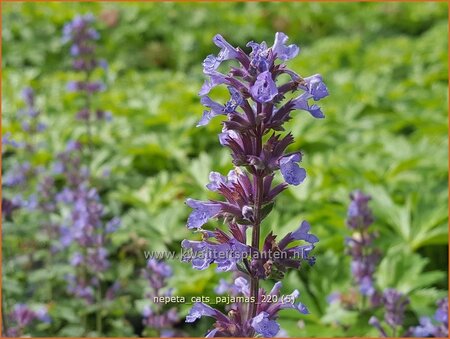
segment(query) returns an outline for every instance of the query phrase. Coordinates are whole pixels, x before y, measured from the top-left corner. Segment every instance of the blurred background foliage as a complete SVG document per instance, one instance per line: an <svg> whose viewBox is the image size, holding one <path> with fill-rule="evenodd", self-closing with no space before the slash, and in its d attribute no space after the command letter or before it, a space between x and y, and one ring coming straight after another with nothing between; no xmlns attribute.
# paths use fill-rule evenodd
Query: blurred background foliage
<svg viewBox="0 0 450 339"><path fill-rule="evenodd" d="M203 111L197 94L204 79L201 64L206 55L218 52L210 39L219 32L235 46L244 46L248 40L272 42L275 31L284 31L302 50L300 56L289 63L290 68L305 76L321 72L331 94L322 104L327 119L317 121L303 113L295 114L287 126L297 138L291 149L301 149L305 154L303 164L309 174L305 183L282 194L270 216L263 225L263 234L272 230L281 235L293 230L303 218L309 221L320 240L316 249L317 261L314 267L291 273L285 279L283 291L300 290L302 300L310 309L311 315L299 317L295 312L282 312L281 325L291 336L373 336L378 334L367 325L368 315L331 307L326 299L333 291L347 290L352 283L348 256L344 255L344 240L349 234L345 221L349 193L358 188L373 196L372 205L376 219L373 227L379 234L376 243L384 255L376 275L378 288L394 287L411 296L407 324L416 324L418 316L434 312L436 300L447 294L448 278L448 138L448 86L447 3L2 3L2 132L20 136L21 131L17 113L21 107L20 90L31 85L38 94L38 105L49 128L38 141L46 146L30 161L43 165L49 164L69 139L78 138L84 131L74 120L76 96L65 91L66 82L76 77L71 71L68 48L61 41L62 26L77 14L94 13L101 35L99 53L110 64L105 78L109 89L97 97L100 105L113 113L113 122L95 127L96 150L93 169L98 178L107 169L111 176L100 180L102 198L110 213L122 217L123 225L113 236L112 268L108 280L122 282L121 296L105 309L108 336L141 336L140 314L145 283L137 273L145 264L143 250L180 250L181 239L195 237L183 226L190 210L183 204L186 197L213 198L204 188L211 170L224 173L231 169L229 152L219 146L217 135L221 129L219 118L204 128L194 128ZM3 226L3 290L7 308L16 302L33 300L48 303L54 322L40 326L33 335L78 336L77 312L71 300L50 300L45 289L61 289L61 277L68 263L60 262L51 267L29 267L30 257L48 249L40 247L38 226L31 215L20 214L11 225ZM220 277L230 278L213 270L195 271L188 264L172 261L175 275L170 284L178 295L212 295ZM179 327L192 336L202 336L210 323L206 320L187 326L181 321ZM6 155L4 162L5 169L16 160ZM215 98L226 98L226 91L216 91ZM189 305L180 305L182 314L186 315Z"/></svg>

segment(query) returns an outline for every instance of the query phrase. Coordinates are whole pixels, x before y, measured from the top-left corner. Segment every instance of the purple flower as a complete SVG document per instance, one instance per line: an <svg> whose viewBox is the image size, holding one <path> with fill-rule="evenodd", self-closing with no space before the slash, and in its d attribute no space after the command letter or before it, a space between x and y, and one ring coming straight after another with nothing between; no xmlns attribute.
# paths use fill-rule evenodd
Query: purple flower
<svg viewBox="0 0 450 339"><path fill-rule="evenodd" d="M108 233L112 233L114 232L120 227L121 223L121 219L118 217L113 217L110 221L106 223L105 231Z"/></svg>
<svg viewBox="0 0 450 339"><path fill-rule="evenodd" d="M351 202L348 209L347 218L347 224L351 229L366 228L370 226L374 221L372 213L369 207L368 208L368 203L371 199L371 197L357 190L350 194Z"/></svg>
<svg viewBox="0 0 450 339"><path fill-rule="evenodd" d="M220 65L223 60L211 54L206 57L203 62L203 72L206 74L210 74L216 71L216 70Z"/></svg>
<svg viewBox="0 0 450 339"><path fill-rule="evenodd" d="M210 183L206 185L207 188L212 191L218 191L221 185L227 186L230 184L237 183L238 178L235 170L231 170L226 177L217 172L211 172L209 176Z"/></svg>
<svg viewBox="0 0 450 339"><path fill-rule="evenodd" d="M238 57L238 53L236 49L231 45L219 34L217 34L213 39L214 44L218 47L221 48L218 58L222 61L233 59L235 59Z"/></svg>
<svg viewBox="0 0 450 339"><path fill-rule="evenodd" d="M157 260L152 258L148 260L147 264L147 268L150 270L151 274L155 274L164 278L168 278L168 277L172 276L172 270L170 266L165 263L161 261L157 261Z"/></svg>
<svg viewBox="0 0 450 339"><path fill-rule="evenodd" d="M197 127L207 125L212 118L219 115L226 114L225 111L225 106L221 105L216 102L212 101L208 96L203 96L205 97L202 97L201 101L203 105L210 108L210 110L205 110L201 120L198 122Z"/></svg>
<svg viewBox="0 0 450 339"><path fill-rule="evenodd" d="M378 305L379 294L376 290L373 283L373 276L375 272L381 256L379 250L373 247L372 243L375 238L374 234L369 232L368 228L373 221L372 213L368 205L368 201L372 198L359 191L356 191L350 194L351 202L349 205L347 217L347 224L350 229L355 230L351 238L346 238L347 251L352 256L351 269L352 274L359 287L360 293L365 296L371 296L372 306Z"/></svg>
<svg viewBox="0 0 450 339"><path fill-rule="evenodd" d="M2 146L4 146L8 145L13 147L16 148L20 147L20 144L12 139L11 138L11 134L9 131L2 136ZM3 153L5 151L5 147L3 147L2 150Z"/></svg>
<svg viewBox="0 0 450 339"><path fill-rule="evenodd" d="M434 317L436 321L440 322L447 326L448 324L448 298L444 298L438 301L438 308L436 312Z"/></svg>
<svg viewBox="0 0 450 339"><path fill-rule="evenodd" d="M204 316L213 317L219 320L220 319L226 319L226 316L224 315L220 312L205 304L200 302L196 302L191 309L186 317L186 322L191 323Z"/></svg>
<svg viewBox="0 0 450 339"><path fill-rule="evenodd" d="M214 37L213 41L221 50L217 56L212 55L208 55L203 62L203 72L208 75L214 74L222 62L228 60L232 59L236 59L239 55L236 49L227 42L222 36L218 34Z"/></svg>
<svg viewBox="0 0 450 339"><path fill-rule="evenodd" d="M248 282L245 278L241 277L237 277L234 282L234 286L236 289L238 293L240 293L245 296L250 296L250 286Z"/></svg>
<svg viewBox="0 0 450 339"><path fill-rule="evenodd" d="M300 49L297 45L293 44L292 44L288 46L285 45L288 39L288 36L281 32L277 32L275 35L274 45L272 47L273 52L279 60L286 61L295 58L298 54L300 50Z"/></svg>
<svg viewBox="0 0 450 339"><path fill-rule="evenodd" d="M235 112L238 106L242 105L244 100L241 93L238 90L231 86L228 86L228 89L231 96L231 98L225 105L224 109L223 109L225 113L229 114Z"/></svg>
<svg viewBox="0 0 450 339"><path fill-rule="evenodd" d="M187 228L190 229L196 228L199 229L211 218L215 217L216 215L220 213L222 208L220 204L212 202L205 202L197 200L191 199L187 199L186 204L190 207L194 209L194 211L190 215L187 222Z"/></svg>
<svg viewBox="0 0 450 339"><path fill-rule="evenodd" d="M241 243L235 239L230 239L224 243L213 243L205 241L195 241L183 240L181 245L184 250L182 261L187 262L192 262L193 269L204 270L212 264L216 262L218 271L228 271L236 268L236 264L249 255L251 249L246 245Z"/></svg>
<svg viewBox="0 0 450 339"><path fill-rule="evenodd" d="M298 229L296 231L288 233L279 243L279 247L284 248L290 243L294 241L301 240L303 240L311 244L314 244L319 241L318 237L310 233L311 228L310 224L306 221L303 221L300 225Z"/></svg>
<svg viewBox="0 0 450 339"><path fill-rule="evenodd" d="M297 163L301 161L301 153L295 153L291 155L281 158L279 162L281 172L285 180L289 184L294 185L298 185L303 182L306 177L306 173L305 169L299 167Z"/></svg>
<svg viewBox="0 0 450 339"><path fill-rule="evenodd" d="M212 69L216 70L212 66L211 70L203 71L209 75L210 79L205 81L199 93L198 92L199 96L204 96L208 94L213 88L221 84L223 84L227 83L227 81L224 75L218 72L212 70ZM204 60L207 61L208 57ZM214 56L209 56L209 57L213 57L214 59ZM206 66L208 65L205 66L204 62L204 67L208 67Z"/></svg>
<svg viewBox="0 0 450 339"><path fill-rule="evenodd" d="M84 87L87 92L92 93L103 91L107 88L106 87L102 82L97 81L95 82L90 82L86 84L85 85Z"/></svg>
<svg viewBox="0 0 450 339"><path fill-rule="evenodd" d="M360 281L360 290L361 294L367 296L371 296L375 293L375 289L373 285L372 278L369 276L363 276L361 280ZM355 269L352 269L353 273L355 273Z"/></svg>
<svg viewBox="0 0 450 339"><path fill-rule="evenodd" d="M46 323L51 323L51 318L49 314L48 313L48 308L45 306L40 306L35 310L36 318L40 321Z"/></svg>
<svg viewBox="0 0 450 339"><path fill-rule="evenodd" d="M96 55L96 42L100 37L99 32L93 28L94 20L93 15L76 16L72 21L66 24L63 29L63 43L70 43L70 54L72 58L72 68L76 71L84 74L84 78L90 78L90 76L96 68L102 68L107 71L107 62L102 59L98 59ZM77 92L81 95L87 98L98 92L105 90L105 84L99 81L70 81L67 85L68 92ZM101 110L91 107L93 100L84 100L85 105L78 110L77 118L81 120L86 120L88 126L91 116L91 112L96 112L97 119L109 119L109 114Z"/></svg>
<svg viewBox="0 0 450 339"><path fill-rule="evenodd" d="M265 42L263 42L259 44L252 41L246 44L246 46L252 48L252 52L250 54L251 60L250 65L255 69L260 72L264 72L268 70L269 66L269 51Z"/></svg>
<svg viewBox="0 0 450 339"><path fill-rule="evenodd" d="M423 337L421 338L433 336L436 330L436 328L429 317L420 317L419 321L420 325L412 328L411 331L413 336L416 337Z"/></svg>
<svg viewBox="0 0 450 339"><path fill-rule="evenodd" d="M426 316L420 317L419 326L411 327L406 334L414 337L448 337L448 298L445 298L438 301L438 308L435 314L434 319L437 323L436 325L431 318Z"/></svg>
<svg viewBox="0 0 450 339"><path fill-rule="evenodd" d="M66 86L66 90L69 92L74 92L79 91L81 87L80 82L76 81L69 81Z"/></svg>
<svg viewBox="0 0 450 339"><path fill-rule="evenodd" d="M224 279L220 279L218 287L217 285L214 290L217 294L222 295L231 291L233 286L233 284L231 284Z"/></svg>
<svg viewBox="0 0 450 339"><path fill-rule="evenodd" d="M315 104L309 106L308 99L312 97L312 95L306 92L305 92L298 97L291 101L294 109L299 109L307 111L314 117L317 118L323 118L325 117L321 110L319 106Z"/></svg>
<svg viewBox="0 0 450 339"><path fill-rule="evenodd" d="M87 253L88 253L87 262L90 268L96 272L103 272L109 267L108 254L107 249L103 247L100 247L96 248L88 248Z"/></svg>
<svg viewBox="0 0 450 339"><path fill-rule="evenodd" d="M272 78L272 74L268 71L259 74L250 90L252 97L258 102L263 103L271 102L278 93L278 90L276 85Z"/></svg>
<svg viewBox="0 0 450 339"><path fill-rule="evenodd" d="M36 319L36 315L27 305L23 304L16 304L13 309L10 315L11 319L17 323L19 327L25 327L29 325L32 321Z"/></svg>
<svg viewBox="0 0 450 339"><path fill-rule="evenodd" d="M73 276L69 276L68 278L67 276L68 284L67 291L71 294L86 301L88 304L92 304L94 300L94 290L91 285L90 287L86 282L82 280L78 280L74 277Z"/></svg>
<svg viewBox="0 0 450 339"><path fill-rule="evenodd" d="M251 322L251 326L254 328L257 333L262 335L264 337L273 337L277 334L280 329L280 328L278 324L275 320L270 320L269 318L269 314L265 312L260 312L257 316L253 318Z"/></svg>
<svg viewBox="0 0 450 339"><path fill-rule="evenodd" d="M143 272L144 277L149 280L150 291L145 295L152 300L154 297L163 297L172 295L171 289L166 289L167 280L172 274L172 268L164 262L152 258L147 263L147 268ZM147 327L158 330L160 336L169 335L175 323L179 321L178 313L174 307L168 310L162 309L159 304L153 303L153 307L145 306L142 313L143 317L143 324ZM179 332L173 332L173 335L180 336Z"/></svg>
<svg viewBox="0 0 450 339"><path fill-rule="evenodd" d="M406 308L409 303L409 299L402 294L394 289L385 289L383 296L383 300L385 308L385 316L384 318L387 324L388 324L393 328L403 325L404 319L404 315Z"/></svg>
<svg viewBox="0 0 450 339"><path fill-rule="evenodd" d="M34 106L34 99L35 101L34 93L33 89L30 87L28 87L24 89L23 88L22 95L24 101L28 107L33 108Z"/></svg>
<svg viewBox="0 0 450 339"><path fill-rule="evenodd" d="M322 79L322 76L319 74L315 74L315 75L308 77L304 79L306 83L306 89L312 96L315 101L317 101L329 95L328 90Z"/></svg>
<svg viewBox="0 0 450 339"><path fill-rule="evenodd" d="M84 257L81 253L77 252L73 254L71 260L70 259L70 264L73 266L80 266L82 263L84 259Z"/></svg>
<svg viewBox="0 0 450 339"><path fill-rule="evenodd" d="M277 282L269 294L261 289L256 302L257 307L255 317L249 318L241 313L243 309L238 306L231 308L227 315L209 306L202 303L195 303L186 318L186 322L192 322L204 316L213 317L216 321L215 328L206 335L209 337L252 337L256 333L265 337L273 337L278 334L280 329L276 320L279 311L283 309L295 309L303 314L308 314L307 308L301 303L294 304L299 295L299 291L295 291L290 295L286 295L286 301L280 299L281 282ZM233 291L233 295L239 295L250 296L249 285L245 278L240 277L235 280ZM268 302L262 300L267 300L268 295L272 295L274 301Z"/></svg>
<svg viewBox="0 0 450 339"><path fill-rule="evenodd" d="M27 180L37 174L36 169L27 161L21 163L17 163L11 170L6 173L3 179L3 184L8 187L20 186L24 185L29 181Z"/></svg>
<svg viewBox="0 0 450 339"><path fill-rule="evenodd" d="M318 239L315 235L309 233L310 225L304 220L296 231L288 233L283 239L278 242L276 240L276 236L271 232L266 236L261 254L258 258L252 260L251 265L252 269L258 277L264 279L269 277L278 280L282 279L288 268L300 268L302 262L307 261L312 266L315 262L315 257L309 254L313 250ZM297 245L291 246L291 244L300 240L306 241L308 244Z"/></svg>

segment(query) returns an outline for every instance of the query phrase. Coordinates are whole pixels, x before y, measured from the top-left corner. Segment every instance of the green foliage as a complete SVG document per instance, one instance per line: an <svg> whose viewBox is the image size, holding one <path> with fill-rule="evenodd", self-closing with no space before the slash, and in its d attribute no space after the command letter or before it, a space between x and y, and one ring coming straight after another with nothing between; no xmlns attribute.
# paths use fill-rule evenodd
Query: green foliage
<svg viewBox="0 0 450 339"><path fill-rule="evenodd" d="M145 264L144 251L161 250L180 251L180 240L191 237L184 226L189 210L184 204L186 197L215 198L204 189L210 170L226 173L232 167L228 151L221 148L216 137L222 126L215 120L205 128L194 128L203 110L197 95L203 81L201 62L206 55L217 52L210 39L219 32L235 45L243 46L250 40L272 42L275 31L283 31L302 48L301 55L290 63L290 68L305 76L321 72L331 94L322 104L327 119L318 121L302 113L295 114L286 127L297 139L291 150L301 149L305 155L303 162L308 174L305 183L282 194L262 226L265 234L272 230L282 236L306 219L320 239L316 249L317 265L287 274L283 288L286 294L297 288L312 314L300 317L293 311L282 311L281 326L292 336L324 337L331 336L374 336L378 334L366 324L371 312L351 310L326 302L329 294L351 288L350 262L344 251L344 238L350 234L345 225L348 194L358 188L374 196L371 205L377 218L373 228L379 233L376 243L384 255L376 274L378 288L394 287L409 295L411 302L407 324L415 324L419 315L432 314L437 299L447 294L448 268L448 138L448 88L447 3L88 3L52 2L44 5L37 3L2 3L2 133L11 132L16 139L23 139L17 112L22 106L19 93L23 87L31 85L38 92L38 103L48 128L38 141L45 146L30 162L47 167L69 139L84 138L83 127L75 123L76 97L64 90L66 83L76 75L71 71L67 47L61 43L61 29L75 14L92 12L97 16L101 35L99 54L110 62L106 77L108 89L98 97L98 104L113 113L113 122L94 126L95 155L91 166L109 216L120 215L124 224L112 237L112 268L104 280L109 285L118 280L122 286L120 297L102 307L107 322L103 336L138 336L142 334L140 313L145 302L145 282L138 274ZM47 266L43 261L53 240L41 232L36 216L21 211L12 222L3 222L3 280L4 310L9 311L15 302L47 303L53 324L39 326L32 335L82 336L80 301L52 297L64 294L64 276L72 268L59 258ZM176 276L170 283L177 294L187 296L212 295L221 276L211 269L197 272L184 263L171 261ZM207 319L194 326L180 322L179 327L192 336L202 336L210 323ZM3 154L3 166L6 171L22 154ZM184 316L190 305L178 305ZM218 90L214 94L225 99L226 92ZM101 177L105 170L112 172L109 177ZM88 324L96 322L88 315ZM4 197L14 194L5 190Z"/></svg>

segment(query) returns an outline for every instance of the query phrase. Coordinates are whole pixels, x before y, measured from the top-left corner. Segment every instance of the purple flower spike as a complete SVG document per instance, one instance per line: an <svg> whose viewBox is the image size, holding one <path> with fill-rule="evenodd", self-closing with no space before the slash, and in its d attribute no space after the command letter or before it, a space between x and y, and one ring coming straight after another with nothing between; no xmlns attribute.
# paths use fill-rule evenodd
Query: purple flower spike
<svg viewBox="0 0 450 339"><path fill-rule="evenodd" d="M276 85L272 78L272 74L268 71L266 71L260 74L259 74L254 84L250 90L252 96L257 102L264 103L272 101L274 97L278 94L278 90Z"/></svg>
<svg viewBox="0 0 450 339"><path fill-rule="evenodd" d="M255 330L256 332L260 334L264 337L273 337L277 334L280 329L279 325L278 324L275 320L270 320L269 317L268 313L264 312L262 312L252 319L251 325Z"/></svg>
<svg viewBox="0 0 450 339"><path fill-rule="evenodd" d="M293 44L287 45L287 35L277 32L273 46L269 48L266 42L248 42L251 53L246 53L240 48L235 48L220 35L216 35L212 41L221 49L220 54L207 56L203 63L203 72L208 78L200 89L201 103L207 108L197 126L206 126L213 117L222 116L222 131L219 135L219 143L230 150L234 169L226 176L216 172L211 172L207 186L209 190L221 195L222 199L207 202L188 199L187 204L194 209L187 220L187 227L201 232L204 238L200 241L182 240L183 253L182 261L191 263L194 269L203 270L216 263L218 271L235 271L233 284L221 281L216 293L228 292L234 296L242 295L256 300L245 306L238 302L228 305L226 316L203 304L195 304L186 320L190 323L204 315L216 318L214 328L207 332L207 337L272 337L281 333L277 319L279 310L290 308L304 314L309 314L307 307L301 303L263 302L264 290L260 288L259 281L265 279L273 279L277 282L270 293L279 296L282 279L289 269L300 269L303 261L313 265L316 259L310 255L319 239L310 232L310 225L304 221L297 230L289 233L278 243L276 235L269 231L264 240L260 232L262 223L273 207L276 197L290 185L298 185L304 181L307 172L299 164L302 158L301 152L286 153L287 147L295 141L291 133L281 133L284 129L283 124L291 118L290 113L296 109L305 110L317 118L322 118L323 114L317 105L309 105L308 100L316 101L328 96L328 91L319 74L304 78L282 63L298 55L300 48ZM208 95L217 85L226 85L231 96L224 104L213 101ZM200 229L211 218L217 218L224 223L213 231ZM218 71L226 60L234 59L234 65L224 74ZM286 182L274 184L275 172L279 170ZM286 98L289 92L303 91L302 95L290 100ZM291 296L295 300L300 293L295 290Z"/></svg>
<svg viewBox="0 0 450 339"><path fill-rule="evenodd" d="M28 107L33 108L34 106L35 99L34 94L34 90L30 87L26 87L22 92L22 96L24 101Z"/></svg>
<svg viewBox="0 0 450 339"><path fill-rule="evenodd" d="M347 224L351 229L365 228L369 227L374 221L372 213L369 207L368 208L368 203L371 199L370 195L366 195L360 191L356 191L350 194L351 202L348 209L347 216Z"/></svg>
<svg viewBox="0 0 450 339"><path fill-rule="evenodd" d="M409 303L409 299L401 293L394 289L391 288L384 291L383 300L386 310L385 315L385 319L386 323L390 325L393 328L403 325L404 320L404 316L406 308Z"/></svg>
<svg viewBox="0 0 450 339"><path fill-rule="evenodd" d="M306 177L306 173L305 169L299 167L297 163L301 161L301 153L295 153L295 154L281 158L279 162L281 172L285 180L289 184L294 185L298 185L303 182Z"/></svg>
<svg viewBox="0 0 450 339"><path fill-rule="evenodd" d="M36 317L36 315L27 305L23 304L16 304L11 314L11 318L20 326L18 327L24 327L30 324Z"/></svg>
<svg viewBox="0 0 450 339"><path fill-rule="evenodd" d="M283 61L286 61L292 59L296 57L300 51L300 49L297 45L293 44L292 44L288 46L285 45L288 39L288 36L281 32L277 32L275 35L274 45L273 45L272 49L277 58Z"/></svg>
<svg viewBox="0 0 450 339"><path fill-rule="evenodd" d="M190 215L188 219L187 226L188 229L199 228L205 224L209 219L215 217L221 210L221 205L217 203L209 202L205 202L192 199L187 199L186 204L190 207L194 209L194 210Z"/></svg>

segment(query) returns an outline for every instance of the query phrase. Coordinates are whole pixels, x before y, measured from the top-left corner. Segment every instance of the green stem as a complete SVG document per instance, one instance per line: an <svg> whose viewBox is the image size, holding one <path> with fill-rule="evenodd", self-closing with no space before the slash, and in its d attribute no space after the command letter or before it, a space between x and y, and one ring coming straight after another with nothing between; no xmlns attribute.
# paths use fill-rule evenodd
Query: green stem
<svg viewBox="0 0 450 339"><path fill-rule="evenodd" d="M96 320L96 328L97 336L100 337L101 337L102 333L102 321L101 308L102 300L101 285L100 278L98 278L99 280L99 285L97 291L97 301Z"/></svg>
<svg viewBox="0 0 450 339"><path fill-rule="evenodd" d="M91 164L93 156L93 142L92 137L91 114L91 94L88 92L86 92L84 98L85 103L84 104L84 108L87 112L87 116L85 122L87 138L88 149L87 156L88 169L91 170ZM91 72L87 71L85 75L85 84L89 83L91 76Z"/></svg>
<svg viewBox="0 0 450 339"><path fill-rule="evenodd" d="M6 308L4 304L4 300L3 293L2 294L2 309L1 314L2 312L2 332L3 336L6 336L8 331L6 319L5 312L6 312Z"/></svg>

